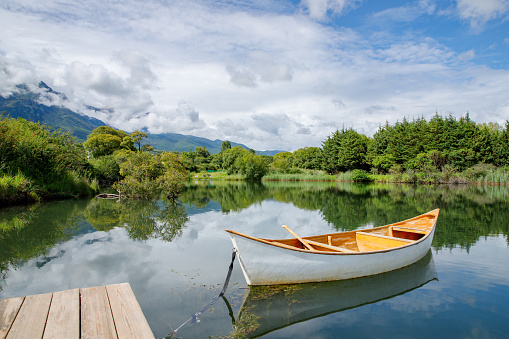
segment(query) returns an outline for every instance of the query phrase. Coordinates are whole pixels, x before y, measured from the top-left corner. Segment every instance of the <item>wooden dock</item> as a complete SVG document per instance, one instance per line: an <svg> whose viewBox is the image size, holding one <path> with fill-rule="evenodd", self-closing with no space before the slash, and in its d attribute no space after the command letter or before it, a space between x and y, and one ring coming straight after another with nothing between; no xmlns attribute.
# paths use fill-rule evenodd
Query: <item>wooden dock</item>
<svg viewBox="0 0 509 339"><path fill-rule="evenodd" d="M39 339L75 339L84 338L118 339L132 338L143 339L147 338L154 339L154 336L129 284L124 283L111 285L62 291L0 300L0 339L24 339L28 338Z"/></svg>

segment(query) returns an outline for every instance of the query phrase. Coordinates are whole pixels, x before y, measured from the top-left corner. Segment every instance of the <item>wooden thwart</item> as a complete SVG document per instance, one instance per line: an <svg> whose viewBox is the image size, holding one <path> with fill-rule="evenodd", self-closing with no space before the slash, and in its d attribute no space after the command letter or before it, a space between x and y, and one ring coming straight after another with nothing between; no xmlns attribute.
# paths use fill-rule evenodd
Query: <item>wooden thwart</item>
<svg viewBox="0 0 509 339"><path fill-rule="evenodd" d="M129 284L124 283L112 285L70 290L44 294L0 300L0 339L28 338L43 339L66 338L70 339L89 338L121 339L128 338L155 338L148 324Z"/></svg>

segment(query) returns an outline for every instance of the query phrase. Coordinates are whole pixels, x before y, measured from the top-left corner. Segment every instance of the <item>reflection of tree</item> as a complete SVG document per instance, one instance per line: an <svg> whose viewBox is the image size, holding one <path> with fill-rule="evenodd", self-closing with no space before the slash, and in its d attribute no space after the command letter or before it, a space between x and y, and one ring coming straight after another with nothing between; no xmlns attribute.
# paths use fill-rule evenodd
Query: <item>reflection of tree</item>
<svg viewBox="0 0 509 339"><path fill-rule="evenodd" d="M436 208L441 208L434 244L436 248L451 248L458 245L468 250L480 237L495 234L509 235L509 209L506 208L509 192L506 186L442 186L340 183L302 182L264 182L260 185L250 185L244 182L234 183L216 182L218 183L188 187L181 195L182 201L204 207L211 201L220 202L223 213L240 210L269 199L292 204L302 209L320 211L324 220L335 227L339 231L351 230L364 227L385 225L415 216Z"/></svg>
<svg viewBox="0 0 509 339"><path fill-rule="evenodd" d="M163 201L151 200L153 201L137 200L123 200L119 202L112 200L96 199L89 204L85 213L87 220L95 229L106 231L118 226L125 228L132 239L137 240L147 240L151 238L157 238L166 241L171 241L176 237L181 235L186 223L189 219L185 208L180 202L167 200Z"/></svg>
<svg viewBox="0 0 509 339"><path fill-rule="evenodd" d="M85 214L86 220L90 223L92 227L99 231L108 231L117 226L120 226L120 210L119 205L116 200L102 199L93 199L87 207Z"/></svg>
<svg viewBox="0 0 509 339"><path fill-rule="evenodd" d="M120 220L123 227L125 227L130 237L135 240L146 240L155 238L170 242L177 237L181 236L186 223L189 219L187 212L184 207L180 202L171 200L161 201L138 201L130 200L120 202Z"/></svg>
<svg viewBox="0 0 509 339"><path fill-rule="evenodd" d="M78 225L82 219L80 215L87 201L82 200L80 201L68 201L51 203L28 209L20 207L0 210L0 224L11 224L11 222L17 223L16 226L8 229L4 228L0 229L0 280L5 279L6 273L11 267L17 267L23 262L35 257L46 254L48 250L58 243L67 239L77 232Z"/></svg>
<svg viewBox="0 0 509 339"><path fill-rule="evenodd" d="M234 211L239 211L248 207L255 203L260 203L270 196L264 185L258 182L221 182L213 185L191 186L186 188L178 198L184 203L191 203L198 207L205 207L211 201L218 201L221 205L221 209L223 213L228 213Z"/></svg>

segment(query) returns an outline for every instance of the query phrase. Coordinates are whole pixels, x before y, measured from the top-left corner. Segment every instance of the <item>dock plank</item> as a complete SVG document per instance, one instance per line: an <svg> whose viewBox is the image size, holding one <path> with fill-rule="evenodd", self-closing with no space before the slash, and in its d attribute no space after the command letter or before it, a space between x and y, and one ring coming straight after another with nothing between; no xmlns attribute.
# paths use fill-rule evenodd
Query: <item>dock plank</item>
<svg viewBox="0 0 509 339"><path fill-rule="evenodd" d="M111 309L117 332L119 338L126 339L153 339L155 338L129 284L124 283L122 284L108 285L106 288L110 303Z"/></svg>
<svg viewBox="0 0 509 339"><path fill-rule="evenodd" d="M43 339L59 339L63 338L70 339L80 339L80 301L79 288L63 291L53 293L53 298L51 304L45 329Z"/></svg>
<svg viewBox="0 0 509 339"><path fill-rule="evenodd" d="M81 339L117 339L115 327L105 286L86 288L80 290L81 304Z"/></svg>
<svg viewBox="0 0 509 339"><path fill-rule="evenodd" d="M18 312L25 298L23 297L15 297L17 298L12 298L0 300L0 339L5 339Z"/></svg>
<svg viewBox="0 0 509 339"><path fill-rule="evenodd" d="M26 296L25 299L11 328L7 335L6 339L42 338L52 297L52 293Z"/></svg>

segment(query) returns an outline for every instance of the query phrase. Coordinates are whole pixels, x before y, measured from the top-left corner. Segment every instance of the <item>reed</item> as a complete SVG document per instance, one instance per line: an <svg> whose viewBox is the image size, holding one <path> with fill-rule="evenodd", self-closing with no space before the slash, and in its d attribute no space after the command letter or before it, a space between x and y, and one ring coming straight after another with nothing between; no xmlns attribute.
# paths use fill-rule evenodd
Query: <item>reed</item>
<svg viewBox="0 0 509 339"><path fill-rule="evenodd" d="M265 181L335 181L336 177L333 175L329 175L322 171L308 171L296 174L271 172L271 173L265 175L262 180Z"/></svg>
<svg viewBox="0 0 509 339"><path fill-rule="evenodd" d="M41 199L37 193L37 189L30 179L26 177L23 173L19 172L15 175L9 175L5 174L0 177L0 204L14 204L27 201L30 202L36 202Z"/></svg>

